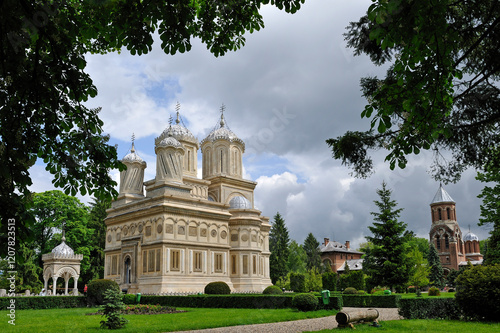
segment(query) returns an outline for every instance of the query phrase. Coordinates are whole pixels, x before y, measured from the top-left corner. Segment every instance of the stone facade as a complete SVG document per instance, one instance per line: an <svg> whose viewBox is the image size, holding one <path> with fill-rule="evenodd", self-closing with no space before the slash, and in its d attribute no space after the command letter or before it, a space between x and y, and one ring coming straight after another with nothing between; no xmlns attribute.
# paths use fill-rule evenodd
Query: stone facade
<svg viewBox="0 0 500 333"><path fill-rule="evenodd" d="M466 265L469 260L473 264L482 264L483 257L480 253L478 237L469 231L463 238L460 227L457 221L456 207L455 202L442 186L441 184L431 204L431 217L432 223L430 231L430 241L436 248L446 275L452 270L458 270L459 266Z"/></svg>
<svg viewBox="0 0 500 333"><path fill-rule="evenodd" d="M365 253L357 251L350 248L350 242L348 241L344 244L334 241L330 241L329 238L324 238L324 242L319 248L321 255L321 260L324 265L330 265L333 272L342 273L345 268L346 260L351 270L358 270L362 269L362 261L361 256Z"/></svg>
<svg viewBox="0 0 500 333"><path fill-rule="evenodd" d="M215 281L225 281L233 291L241 292L260 291L271 284L269 272L269 218L261 216L261 211L254 208L254 190L256 183L242 178L242 156L246 145L227 127L222 113L219 125L201 142L203 179L197 179L197 153L200 146L198 141L184 125L177 111L177 120L164 131L155 141L156 159L156 178L143 182L146 163L136 154L134 143L130 153L122 159L128 170L121 172L120 194L108 211L106 243L105 278L115 280L122 288L134 293L202 292L206 284Z"/></svg>

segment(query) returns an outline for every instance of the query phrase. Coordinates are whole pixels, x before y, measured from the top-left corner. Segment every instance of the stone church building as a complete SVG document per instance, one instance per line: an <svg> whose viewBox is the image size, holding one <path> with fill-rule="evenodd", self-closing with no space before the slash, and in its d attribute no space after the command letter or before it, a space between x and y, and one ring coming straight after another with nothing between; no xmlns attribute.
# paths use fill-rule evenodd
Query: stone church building
<svg viewBox="0 0 500 333"><path fill-rule="evenodd" d="M130 293L203 292L205 285L214 281L225 281L234 292L261 291L271 284L269 268L269 218L263 216L254 206L254 190L257 182L242 179L242 156L245 150L245 143L234 134L226 125L223 111L217 125L207 137L200 142L184 125L177 109L177 119L155 139L156 167L156 178L144 182L144 171L148 165L138 156L133 142L130 153L121 160L128 168L121 172L119 195L107 212L106 224L107 228L105 254L105 278L113 280ZM198 156L199 148L202 154L202 179L197 178Z"/></svg>
<svg viewBox="0 0 500 333"><path fill-rule="evenodd" d="M451 197L444 189L441 184L430 205L432 223L430 231L430 241L436 248L444 271L446 275L452 270L458 270L460 266L467 265L468 260L474 265L478 265L482 264L483 256L480 252L479 241L478 237L470 231L462 237L462 232L457 221L455 202Z"/></svg>

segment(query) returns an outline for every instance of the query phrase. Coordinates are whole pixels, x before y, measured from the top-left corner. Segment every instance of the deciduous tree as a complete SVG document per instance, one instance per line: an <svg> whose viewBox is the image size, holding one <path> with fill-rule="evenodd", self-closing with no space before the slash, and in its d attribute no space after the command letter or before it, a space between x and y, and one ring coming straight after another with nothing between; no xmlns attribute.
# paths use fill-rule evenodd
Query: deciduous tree
<svg viewBox="0 0 500 333"><path fill-rule="evenodd" d="M366 53L375 65L389 64L385 78L369 77L361 79L361 90L368 103L360 114L371 121L368 131L349 131L335 139L327 140L335 158L352 168L354 174L359 177L367 177L373 170L373 163L368 151L382 148L387 150L386 160L392 169L406 167L408 155L419 154L422 149L434 151L433 175L438 179L456 181L467 167L481 169L485 160L491 159L491 148L500 144L500 48L500 2L496 0L462 1L438 0L431 1L387 0L374 0L368 9L367 14L348 26L345 36L349 47L353 48L356 55Z"/></svg>
<svg viewBox="0 0 500 333"><path fill-rule="evenodd" d="M292 240L289 245L289 254L287 264L287 268L289 272L304 273L306 272L306 267L307 255L302 246L298 244L295 240Z"/></svg>

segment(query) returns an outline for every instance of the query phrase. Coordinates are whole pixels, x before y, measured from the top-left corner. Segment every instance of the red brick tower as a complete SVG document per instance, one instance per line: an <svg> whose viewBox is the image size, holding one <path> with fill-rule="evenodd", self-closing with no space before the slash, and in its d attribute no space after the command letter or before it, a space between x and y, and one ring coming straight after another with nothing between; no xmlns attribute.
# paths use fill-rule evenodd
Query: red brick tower
<svg viewBox="0 0 500 333"><path fill-rule="evenodd" d="M446 275L451 270L458 270L460 262L466 262L465 249L461 231L457 221L455 206L455 202L442 186L441 184L430 206L431 210L432 223L430 231L430 241L436 248L440 258L441 263Z"/></svg>

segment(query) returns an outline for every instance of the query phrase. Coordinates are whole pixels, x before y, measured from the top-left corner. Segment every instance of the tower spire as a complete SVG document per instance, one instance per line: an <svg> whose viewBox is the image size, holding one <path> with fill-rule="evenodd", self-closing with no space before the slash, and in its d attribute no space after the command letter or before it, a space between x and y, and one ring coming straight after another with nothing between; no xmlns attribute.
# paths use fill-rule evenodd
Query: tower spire
<svg viewBox="0 0 500 333"><path fill-rule="evenodd" d="M135 143L134 145L135 139L135 134L133 133L131 138L132 144L131 153L135 153Z"/></svg>
<svg viewBox="0 0 500 333"><path fill-rule="evenodd" d="M221 127L224 127L225 123L224 116L225 107L224 103L223 103L220 109L221 113L221 117L220 124Z"/></svg>
<svg viewBox="0 0 500 333"><path fill-rule="evenodd" d="M62 225L62 239L61 237L62 242L65 242L66 238L65 237L65 231L64 226L65 228L65 222L63 222Z"/></svg>
<svg viewBox="0 0 500 333"><path fill-rule="evenodd" d="M177 100L176 107L176 124L179 124L181 122L180 119L180 114L179 112L180 108L180 104Z"/></svg>

